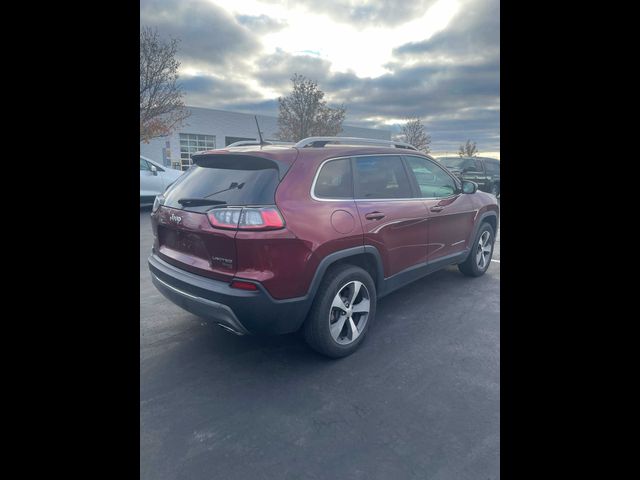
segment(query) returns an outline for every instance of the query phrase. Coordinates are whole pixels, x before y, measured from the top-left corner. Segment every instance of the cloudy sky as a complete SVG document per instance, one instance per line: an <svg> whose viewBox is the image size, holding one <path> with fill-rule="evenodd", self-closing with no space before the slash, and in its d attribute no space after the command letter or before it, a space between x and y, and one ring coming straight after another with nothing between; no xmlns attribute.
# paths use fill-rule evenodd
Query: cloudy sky
<svg viewBox="0 0 640 480"><path fill-rule="evenodd" d="M141 0L141 25L156 27L161 35L180 39L181 82L185 90L187 105L277 116L277 97L289 93L292 73L299 73L317 81L330 105L344 103L348 112L345 123L397 131L406 116L420 116L432 137L432 150L437 153L452 152L468 138L475 140L481 152L499 155L500 146L499 123L500 108L499 83L499 0L296 0Z"/></svg>

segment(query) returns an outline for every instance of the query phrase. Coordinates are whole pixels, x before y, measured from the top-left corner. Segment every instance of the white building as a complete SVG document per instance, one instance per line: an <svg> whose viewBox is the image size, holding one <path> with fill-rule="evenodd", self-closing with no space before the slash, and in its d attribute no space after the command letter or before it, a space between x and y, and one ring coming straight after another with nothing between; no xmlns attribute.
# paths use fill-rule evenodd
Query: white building
<svg viewBox="0 0 640 480"><path fill-rule="evenodd" d="M180 128L170 136L153 139L148 143L141 143L140 154L168 166L172 165L177 168L181 165L185 167L189 165L191 156L195 152L209 149L222 148L239 140L257 140L258 136L254 116L255 115L213 109L194 107L187 107L191 114ZM391 140L391 131L343 125L341 136L347 136ZM257 115L264 140L276 140L276 134L278 127L276 117Z"/></svg>

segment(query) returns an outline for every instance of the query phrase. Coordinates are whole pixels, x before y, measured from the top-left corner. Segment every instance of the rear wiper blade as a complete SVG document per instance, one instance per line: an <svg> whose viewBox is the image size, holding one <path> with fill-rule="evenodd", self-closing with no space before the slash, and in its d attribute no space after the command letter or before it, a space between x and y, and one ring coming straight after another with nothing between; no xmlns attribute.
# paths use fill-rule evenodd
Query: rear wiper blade
<svg viewBox="0 0 640 480"><path fill-rule="evenodd" d="M178 203L182 205L190 205L194 206L207 205L225 205L227 202L219 200L208 199L204 198L183 198L178 200Z"/></svg>
<svg viewBox="0 0 640 480"><path fill-rule="evenodd" d="M206 198L234 189L242 189L245 184L245 182L243 182L239 184L236 182L232 182L228 188L221 190L205 196L205 198Z"/></svg>

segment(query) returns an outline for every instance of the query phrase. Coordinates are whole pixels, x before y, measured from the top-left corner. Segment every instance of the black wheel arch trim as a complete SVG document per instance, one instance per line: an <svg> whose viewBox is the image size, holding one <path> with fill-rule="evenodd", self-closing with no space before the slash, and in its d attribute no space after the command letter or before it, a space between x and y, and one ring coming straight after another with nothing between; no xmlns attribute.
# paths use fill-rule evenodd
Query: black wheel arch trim
<svg viewBox="0 0 640 480"><path fill-rule="evenodd" d="M483 223L490 217L494 217L496 224L496 228L494 232L494 236L496 234L499 224L499 217L497 212L491 210L485 212L481 214L475 225L471 235L468 242L470 246L474 240L476 236L478 231ZM470 253L472 250L472 248L469 248L467 253ZM466 261L466 255L464 259Z"/></svg>
<svg viewBox="0 0 640 480"><path fill-rule="evenodd" d="M376 247L369 245L363 245L333 252L322 259L317 268L305 298L311 299L315 298L319 286L325 274L329 267L339 261L365 254L374 257L374 266L377 274L374 282L377 292L381 290L384 280L384 273L380 254Z"/></svg>

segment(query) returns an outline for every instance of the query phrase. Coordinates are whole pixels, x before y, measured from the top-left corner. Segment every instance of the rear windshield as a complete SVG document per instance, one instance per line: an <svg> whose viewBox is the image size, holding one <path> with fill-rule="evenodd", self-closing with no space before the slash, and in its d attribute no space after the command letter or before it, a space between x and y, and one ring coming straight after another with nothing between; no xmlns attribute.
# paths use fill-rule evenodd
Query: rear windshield
<svg viewBox="0 0 640 480"><path fill-rule="evenodd" d="M275 192L280 180L280 172L277 164L273 161L257 157L234 155L236 156L218 156L200 159L166 191L164 205L172 208L199 211L207 211L218 204L223 205L271 205L275 203ZM206 202L189 201L187 199L199 199L211 201L210 205L202 204Z"/></svg>

